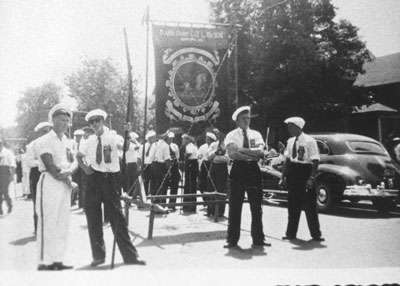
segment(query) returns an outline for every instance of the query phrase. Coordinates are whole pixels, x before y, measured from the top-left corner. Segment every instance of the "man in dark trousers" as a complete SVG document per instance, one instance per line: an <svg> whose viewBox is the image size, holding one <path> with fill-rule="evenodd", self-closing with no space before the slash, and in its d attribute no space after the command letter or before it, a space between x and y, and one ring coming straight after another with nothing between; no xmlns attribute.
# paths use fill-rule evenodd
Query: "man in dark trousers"
<svg viewBox="0 0 400 286"><path fill-rule="evenodd" d="M171 162L171 176L169 182L170 191L170 195L177 195L179 184L181 177L178 164L180 155L179 148L173 141L175 137L175 135L173 132L169 132L167 138L167 142L169 146L170 150ZM176 198L171 198L168 203L176 203ZM170 209L171 211L175 211L176 207L172 206Z"/></svg>
<svg viewBox="0 0 400 286"><path fill-rule="evenodd" d="M157 141L155 146L155 150L151 167L150 190L150 194L154 196L167 194L168 182L170 178L171 173L170 172L171 159L170 154L170 150L169 146L166 141L167 136L167 132L158 135L159 140ZM152 202L157 203L164 203L167 201L164 199L156 199Z"/></svg>
<svg viewBox="0 0 400 286"><path fill-rule="evenodd" d="M312 239L315 241L324 241L321 234L316 203L317 198L316 191L315 181L318 165L320 159L317 144L314 138L304 133L303 129L305 122L301 117L292 117L285 120L289 133L292 137L288 140L286 149L284 154L286 158L283 168L281 184L287 187L288 191L288 222L286 234L282 239L287 240L296 239L299 221L302 208L305 211L308 225Z"/></svg>
<svg viewBox="0 0 400 286"><path fill-rule="evenodd" d="M196 194L197 190L198 164L198 149L196 145L195 146L195 141L194 137L187 134L183 134L182 137L182 143L184 147L185 153L185 177L184 194ZM196 205L186 205L182 207L183 213L195 213L197 208ZM183 198L183 202L197 202L196 197L190 198Z"/></svg>
<svg viewBox="0 0 400 286"><path fill-rule="evenodd" d="M93 260L91 266L95 267L105 262L106 253L103 235L102 213L101 202L107 208L111 226L118 246L123 258L124 264L138 264L145 265L143 261L139 260L137 250L131 242L125 218L122 213L120 198L121 186L121 180L118 150L122 150L122 145L118 138L104 129L104 121L107 115L105 111L98 109L89 112L85 118L96 133L89 137L80 147L77 157L79 165L87 175L87 186L85 200L85 211L87 219L89 235L92 251ZM125 146L129 148L129 143Z"/></svg>
<svg viewBox="0 0 400 286"><path fill-rule="evenodd" d="M264 156L264 140L259 132L249 128L250 122L250 106L244 106L239 108L233 113L232 118L236 123L238 127L227 134L225 141L225 145L228 151L229 157L234 161L230 173L230 185L231 191L229 199L229 217L227 243L224 247L229 248L236 247L240 237L240 229L242 208L245 191L249 201L252 218L251 229L251 234L253 242L253 247L271 246L264 241L264 237L262 221L262 199L263 195L262 188L262 181L261 172L257 162Z"/></svg>

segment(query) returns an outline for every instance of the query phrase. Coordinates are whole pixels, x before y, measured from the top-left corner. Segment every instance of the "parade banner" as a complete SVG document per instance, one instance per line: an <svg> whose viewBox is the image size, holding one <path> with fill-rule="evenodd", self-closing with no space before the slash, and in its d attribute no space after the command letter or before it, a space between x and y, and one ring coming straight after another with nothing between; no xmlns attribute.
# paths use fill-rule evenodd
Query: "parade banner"
<svg viewBox="0 0 400 286"><path fill-rule="evenodd" d="M194 135L211 124L223 129L230 123L227 119L228 94L227 75L227 60L222 60L229 47L229 33L227 28L190 27L157 25L153 24L153 39L155 55L155 69L156 81L155 94L157 131L161 132L170 127L182 127L186 130L190 125Z"/></svg>

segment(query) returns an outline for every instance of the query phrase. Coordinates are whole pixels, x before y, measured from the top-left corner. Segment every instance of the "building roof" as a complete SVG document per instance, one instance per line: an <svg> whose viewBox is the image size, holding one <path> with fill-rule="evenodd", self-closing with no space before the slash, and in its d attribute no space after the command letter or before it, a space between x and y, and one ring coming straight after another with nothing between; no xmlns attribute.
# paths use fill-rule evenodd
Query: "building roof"
<svg viewBox="0 0 400 286"><path fill-rule="evenodd" d="M395 83L400 83L400 53L392 54L380 57L376 57L373 61L365 63L363 67L367 73L358 76L357 80L355 81L354 85L359 86L363 86L368 87L388 84Z"/></svg>
<svg viewBox="0 0 400 286"><path fill-rule="evenodd" d="M397 109L393 109L380 103L373 103L375 104L367 105L363 105L360 107L356 107L356 110L352 113L359 113L376 112L388 112L397 113Z"/></svg>

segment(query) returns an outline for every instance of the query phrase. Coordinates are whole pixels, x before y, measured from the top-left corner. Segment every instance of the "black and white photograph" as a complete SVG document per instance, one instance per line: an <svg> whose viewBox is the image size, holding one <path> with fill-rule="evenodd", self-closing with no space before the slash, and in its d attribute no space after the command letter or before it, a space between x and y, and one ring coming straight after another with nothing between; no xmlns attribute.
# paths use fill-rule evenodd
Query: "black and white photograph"
<svg viewBox="0 0 400 286"><path fill-rule="evenodd" d="M132 283L140 285L400 285L400 0L118 0L0 0L0 267L1 285L109 285Z"/></svg>

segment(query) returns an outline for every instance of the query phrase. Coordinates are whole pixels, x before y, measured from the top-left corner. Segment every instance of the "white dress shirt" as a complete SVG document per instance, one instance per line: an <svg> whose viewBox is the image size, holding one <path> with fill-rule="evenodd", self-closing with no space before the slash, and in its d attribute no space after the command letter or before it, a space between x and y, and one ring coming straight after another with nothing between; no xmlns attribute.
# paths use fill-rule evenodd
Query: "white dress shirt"
<svg viewBox="0 0 400 286"><path fill-rule="evenodd" d="M53 130L52 130L41 137L37 142L35 148L36 148L39 162L39 171L44 172L47 170L41 158L41 155L46 154L50 154L56 167L61 170L65 171L70 169L74 161L73 159L72 150L69 146L69 140L64 134L61 140Z"/></svg>
<svg viewBox="0 0 400 286"><path fill-rule="evenodd" d="M120 171L119 156L119 151L118 147L119 143L118 137L112 134L108 131L104 131L102 135L100 136L102 149L102 160L99 165L96 161L96 153L98 142L98 136L94 134L90 136L85 140L84 144L80 144L79 151L83 156L88 164L95 170L101 172L107 172L114 173ZM110 148L111 152L110 151L111 163L105 163L104 158L104 147Z"/></svg>
<svg viewBox="0 0 400 286"><path fill-rule="evenodd" d="M166 161L171 159L170 155L170 151L169 146L164 140L161 139L160 138L156 144L156 148L154 148L154 153L153 162L156 162L163 163Z"/></svg>
<svg viewBox="0 0 400 286"><path fill-rule="evenodd" d="M249 148L253 150L263 150L265 144L261 135L258 131L248 128L246 131L247 136L249 141ZM224 142L226 147L227 147L231 144L235 144L239 147L243 147L243 142L244 138L242 129L238 127L227 134Z"/></svg>
<svg viewBox="0 0 400 286"><path fill-rule="evenodd" d="M320 160L318 148L316 141L314 138L302 132L298 137L296 144L296 157L292 159L292 153L294 142L297 137L292 137L288 139L286 149L284 153L285 157L290 159L292 163L293 162L304 164L312 164L312 160Z"/></svg>

